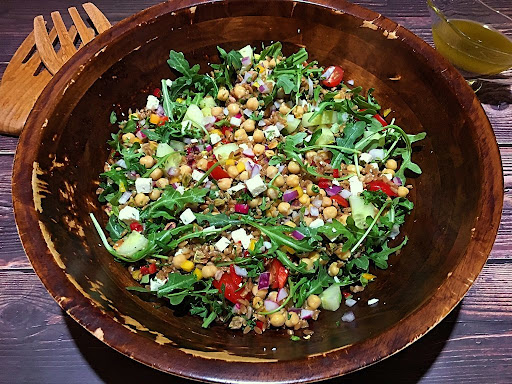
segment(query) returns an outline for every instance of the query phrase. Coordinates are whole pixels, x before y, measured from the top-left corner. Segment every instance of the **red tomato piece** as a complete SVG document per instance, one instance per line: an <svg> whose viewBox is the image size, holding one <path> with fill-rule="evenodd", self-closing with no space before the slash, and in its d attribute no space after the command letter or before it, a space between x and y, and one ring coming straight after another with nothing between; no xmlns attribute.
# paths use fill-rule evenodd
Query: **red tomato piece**
<svg viewBox="0 0 512 384"><path fill-rule="evenodd" d="M160 88L155 88L153 91L153 95L158 98L160 98L161 94L161 92Z"/></svg>
<svg viewBox="0 0 512 384"><path fill-rule="evenodd" d="M149 274L149 268L146 266L144 266L140 268L140 271L142 275L146 275Z"/></svg>
<svg viewBox="0 0 512 384"><path fill-rule="evenodd" d="M149 274L153 274L157 272L157 267L155 263L153 263L149 265L148 270Z"/></svg>
<svg viewBox="0 0 512 384"><path fill-rule="evenodd" d="M333 177L335 178L339 178L339 170L337 169L333 169Z"/></svg>
<svg viewBox="0 0 512 384"><path fill-rule="evenodd" d="M259 329L263 330L264 324L262 321L256 321L256 327L260 328Z"/></svg>
<svg viewBox="0 0 512 384"><path fill-rule="evenodd" d="M320 178L318 182L318 186L323 189L328 188L330 184L330 182L329 180L324 178Z"/></svg>
<svg viewBox="0 0 512 384"><path fill-rule="evenodd" d="M327 72L331 72L329 76L326 79L322 80L323 85L327 87L335 87L339 85L343 78L344 74L344 70L339 66L331 66L326 69L326 70L322 76L323 77L329 73ZM331 71L332 68L332 73Z"/></svg>
<svg viewBox="0 0 512 384"><path fill-rule="evenodd" d="M212 171L210 175L216 180L219 180L224 178L228 178L230 177L228 173L219 165ZM217 163L215 162L212 161L208 162L208 169L209 169Z"/></svg>
<svg viewBox="0 0 512 384"><path fill-rule="evenodd" d="M139 222L135 221L130 224L130 230L132 231L143 232L143 227Z"/></svg>
<svg viewBox="0 0 512 384"><path fill-rule="evenodd" d="M161 118L160 116L160 122L159 120L158 126L162 126L170 119L166 116L162 116Z"/></svg>
<svg viewBox="0 0 512 384"><path fill-rule="evenodd" d="M375 118L383 127L388 126L388 124L384 119L383 117L378 114L374 115L373 118Z"/></svg>
<svg viewBox="0 0 512 384"><path fill-rule="evenodd" d="M343 291L342 294L345 299L352 298L352 293L345 291Z"/></svg>
<svg viewBox="0 0 512 384"><path fill-rule="evenodd" d="M373 181L368 184L368 189L371 191L378 191L380 190L390 197L395 197L398 195L397 194L393 192L388 184L382 181Z"/></svg>
<svg viewBox="0 0 512 384"><path fill-rule="evenodd" d="M221 130L224 135L225 135L227 131L232 131L232 128L227 126L223 126L222 128L221 126Z"/></svg>
<svg viewBox="0 0 512 384"><path fill-rule="evenodd" d="M335 195L330 198L335 201L342 207L346 208L349 206L349 202L341 196L339 195Z"/></svg>
<svg viewBox="0 0 512 384"><path fill-rule="evenodd" d="M273 259L270 266L269 270L270 274L270 287L275 289L278 288L282 288L285 286L289 273L289 272L278 259Z"/></svg>
<svg viewBox="0 0 512 384"><path fill-rule="evenodd" d="M229 273L224 273L220 280L214 280L213 283L214 287L218 289L219 292L222 292L222 288L224 285L224 297L232 303L236 304L243 296L241 295L242 291L239 286L242 281L242 277L238 276L235 272L233 265L230 265L230 269Z"/></svg>

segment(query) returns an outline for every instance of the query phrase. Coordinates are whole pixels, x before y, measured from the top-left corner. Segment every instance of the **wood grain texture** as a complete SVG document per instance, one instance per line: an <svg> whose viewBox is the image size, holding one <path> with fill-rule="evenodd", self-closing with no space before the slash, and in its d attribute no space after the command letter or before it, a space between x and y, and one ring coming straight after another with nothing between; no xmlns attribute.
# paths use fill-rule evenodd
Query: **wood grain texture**
<svg viewBox="0 0 512 384"><path fill-rule="evenodd" d="M405 383L417 382L426 383L512 383L512 320L511 316L512 242L512 106L498 111L495 107L504 103L512 103L510 89L489 89L479 95L495 131L501 150L505 181L505 202L499 234L489 260L482 273L462 303L446 319L423 338L395 356L374 366L331 383L358 383L369 380ZM187 381L162 374L136 363L105 346L63 313L47 292L31 269L17 236L10 197L10 179L12 156L1 153L14 151L18 140L0 135L0 362L3 368L0 372L0 382L63 383L137 382L162 380L180 383ZM0 2L0 76L10 57L30 30L33 17L38 14L47 14L54 9L64 12L70 5L78 6L82 1L53 0L42 2L34 0L26 0L21 6L19 1L5 0ZM427 41L431 42L428 14L424 3L414 0L365 0L356 2L385 15L407 27ZM121 5L113 0L97 0L96 4L112 21L116 22L156 2L148 0L127 0ZM512 16L512 3L503 0L489 2ZM23 359L25 369L20 369L19 362Z"/></svg>

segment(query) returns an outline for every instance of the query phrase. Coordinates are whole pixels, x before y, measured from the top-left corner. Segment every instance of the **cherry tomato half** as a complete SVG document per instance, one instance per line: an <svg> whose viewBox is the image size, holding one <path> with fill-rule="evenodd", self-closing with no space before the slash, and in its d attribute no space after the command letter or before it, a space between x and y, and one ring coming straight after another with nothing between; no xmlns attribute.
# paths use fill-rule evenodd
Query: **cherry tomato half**
<svg viewBox="0 0 512 384"><path fill-rule="evenodd" d="M220 166L217 166L211 173L210 175L216 180L219 180L224 178L228 178L230 177L228 173ZM208 169L217 163L211 161L209 162L208 163Z"/></svg>
<svg viewBox="0 0 512 384"><path fill-rule="evenodd" d="M143 227L139 222L135 221L130 224L130 230L139 232L143 232Z"/></svg>
<svg viewBox="0 0 512 384"><path fill-rule="evenodd" d="M368 189L371 191L376 191L380 190L390 197L395 197L398 195L397 194L393 192L388 184L383 181L373 181L368 184Z"/></svg>
<svg viewBox="0 0 512 384"><path fill-rule="evenodd" d="M330 198L335 201L342 207L346 208L349 206L349 202L341 196L339 195L335 195Z"/></svg>
<svg viewBox="0 0 512 384"><path fill-rule="evenodd" d="M326 69L326 70L322 76L323 78L325 74L329 76L323 80L322 79L322 84L327 87L335 87L339 85L343 78L344 72L344 70L339 66L331 66ZM329 73L330 71L330 75L328 75Z"/></svg>
<svg viewBox="0 0 512 384"><path fill-rule="evenodd" d="M235 304L237 303L239 299L243 298L242 291L239 286L242 281L242 277L238 276L235 271L233 265L230 265L230 269L229 273L224 273L220 280L213 280L213 286L218 289L219 292L222 292L222 288L224 285L224 297L231 302Z"/></svg>
<svg viewBox="0 0 512 384"><path fill-rule="evenodd" d="M278 259L273 259L270 266L269 270L270 274L270 287L275 289L278 288L282 288L285 286L289 273L289 272Z"/></svg>

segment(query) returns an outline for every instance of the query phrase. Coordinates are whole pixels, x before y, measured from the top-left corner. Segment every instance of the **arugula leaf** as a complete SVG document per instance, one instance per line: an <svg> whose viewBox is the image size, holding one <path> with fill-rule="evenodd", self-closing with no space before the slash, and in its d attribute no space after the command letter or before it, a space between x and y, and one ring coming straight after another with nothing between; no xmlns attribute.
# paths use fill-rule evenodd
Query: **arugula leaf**
<svg viewBox="0 0 512 384"><path fill-rule="evenodd" d="M112 111L110 115L109 121L110 119L110 124L115 124L117 121L117 116L115 112L116 111Z"/></svg>
<svg viewBox="0 0 512 384"><path fill-rule="evenodd" d="M110 236L111 239L115 242L122 238L126 232L127 232L128 228L122 221L120 221L116 215L112 214L109 218L109 220L105 228L108 232Z"/></svg>
<svg viewBox="0 0 512 384"><path fill-rule="evenodd" d="M384 269L388 268L388 263L387 263L389 255L390 255L401 249L406 245L408 241L408 237L405 237L401 244L393 248L389 248L387 242L384 242L382 246L382 250L378 252L369 252L369 258L374 262L377 268Z"/></svg>
<svg viewBox="0 0 512 384"><path fill-rule="evenodd" d="M315 278L310 280L306 283L302 285L296 295L293 299L296 306L300 308L304 303L310 295L314 294L318 295L327 287L334 283L333 277L329 276L327 272L325 267L318 268L318 274Z"/></svg>
<svg viewBox="0 0 512 384"><path fill-rule="evenodd" d="M380 190L376 191L370 191L366 190L360 195L363 197L365 204L369 204L371 203L378 207L380 207L386 203L388 197L384 192Z"/></svg>
<svg viewBox="0 0 512 384"><path fill-rule="evenodd" d="M171 49L169 56L169 60L167 60L168 65L173 69L185 76L191 77L199 72L200 66L197 64L192 67L191 68L189 62L185 58L183 52L177 52Z"/></svg>
<svg viewBox="0 0 512 384"><path fill-rule="evenodd" d="M285 94L289 95L293 92L297 92L298 90L297 83L295 79L291 76L286 74L282 74L284 75L279 76L276 83L276 87L279 88L283 88Z"/></svg>
<svg viewBox="0 0 512 384"><path fill-rule="evenodd" d="M275 58L279 56L281 54L282 50L282 46L281 42L277 42L267 47L262 49L260 53L260 60L265 59L268 55L268 57Z"/></svg>
<svg viewBox="0 0 512 384"><path fill-rule="evenodd" d="M168 186L164 191L159 199L147 205L140 215L141 219L147 219L160 217L171 218L184 209L187 204L195 204L204 203L205 196L209 191L205 188L194 188L186 190L182 194L173 188Z"/></svg>
<svg viewBox="0 0 512 384"><path fill-rule="evenodd" d="M365 130L366 123L362 121L358 121L356 122L347 124L343 132L343 137L336 140L338 146L352 148L354 148L354 144L357 139L362 136Z"/></svg>

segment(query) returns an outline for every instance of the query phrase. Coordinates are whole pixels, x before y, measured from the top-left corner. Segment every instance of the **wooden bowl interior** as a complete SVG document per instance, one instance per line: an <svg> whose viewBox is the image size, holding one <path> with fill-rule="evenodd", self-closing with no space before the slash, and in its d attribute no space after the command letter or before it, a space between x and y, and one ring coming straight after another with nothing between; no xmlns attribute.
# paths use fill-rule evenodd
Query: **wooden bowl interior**
<svg viewBox="0 0 512 384"><path fill-rule="evenodd" d="M164 14L113 38L105 53L100 53L82 68L82 72L51 111L35 157L42 171L38 179L48 183L39 217L50 236L68 276L102 307L104 313L152 341L157 333L173 342L155 345L163 351L177 347L198 351L223 351L238 356L284 360L294 360L363 342L401 324L402 320L419 309L432 296L461 261L471 239L471 231L478 216L481 192L479 185L483 170L475 143L478 138L474 123L461 108L455 90L448 87L448 80L431 69L424 57L412 51L407 45L372 28L362 27L364 21L357 17L302 3L259 2L255 4L235 3L223 6L216 3L199 6L192 12L185 10ZM423 177L410 179L414 187L411 196L416 207L401 231L410 238L401 255L390 258L390 269L374 271L379 278L360 295L360 303L352 309L356 316L355 322L337 324L345 309L332 312L323 311L319 321L311 323L315 334L308 342L293 343L285 332L272 330L258 336L231 331L220 325L204 330L199 319L142 298L124 289L134 284L129 273L99 245L99 239L89 219L89 211L106 223L95 193L108 151L107 141L115 128L108 123L111 110L124 111L145 105L146 94L159 85L160 78L174 78L166 62L170 49L184 52L190 63L200 63L203 71L207 69L207 63L218 61L216 46L232 48L278 41L284 42L286 54L304 45L312 58L324 65L337 64L345 68L345 79L351 79L366 89L372 87L383 108L390 108L397 123L409 133L427 132L427 138L415 149L414 160L423 168ZM366 305L368 298L377 298L381 301L374 308ZM404 346L403 341L397 341L396 350Z"/></svg>

